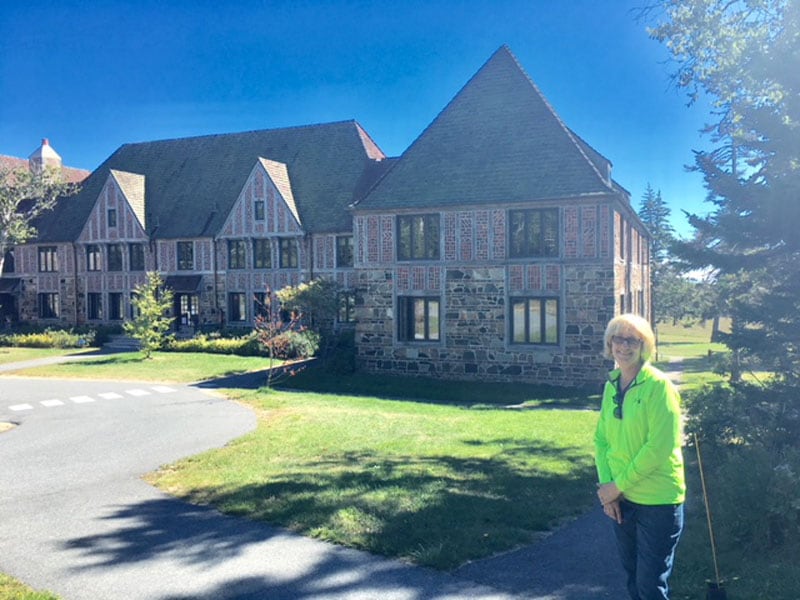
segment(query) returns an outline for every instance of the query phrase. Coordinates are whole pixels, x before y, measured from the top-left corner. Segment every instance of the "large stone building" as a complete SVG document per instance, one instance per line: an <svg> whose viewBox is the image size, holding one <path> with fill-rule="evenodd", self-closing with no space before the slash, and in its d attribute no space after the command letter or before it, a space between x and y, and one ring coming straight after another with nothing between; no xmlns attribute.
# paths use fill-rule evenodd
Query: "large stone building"
<svg viewBox="0 0 800 600"><path fill-rule="evenodd" d="M627 311L650 315L648 233L631 207L629 194L611 178L611 163L566 126L505 46L495 53L400 158L389 160L356 121L123 145L87 178L79 195L65 200L38 223L38 239L16 249L14 277L19 320L71 324L120 322L130 313L130 295L151 269L160 272L175 293L175 322L185 327L251 325L265 291L323 276L334 279L352 292L343 296L340 320L355 322L358 366L366 371L425 375L463 379L532 381L574 386L601 381L609 364L601 357L603 326L613 315Z"/></svg>

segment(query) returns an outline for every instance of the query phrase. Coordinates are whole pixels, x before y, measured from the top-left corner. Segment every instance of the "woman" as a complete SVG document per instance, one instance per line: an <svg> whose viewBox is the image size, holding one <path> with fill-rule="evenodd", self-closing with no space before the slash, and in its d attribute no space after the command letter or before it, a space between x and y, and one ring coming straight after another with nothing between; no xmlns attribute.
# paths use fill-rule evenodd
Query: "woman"
<svg viewBox="0 0 800 600"><path fill-rule="evenodd" d="M681 442L682 434L679 394L666 375L648 363L655 350L655 338L649 323L638 315L624 314L611 320L606 329L604 343L606 356L615 360L617 368L610 373L604 389L600 415L595 435L596 465L599 479L598 494L606 515L611 518L623 567L627 575L627 587L632 600L667 600L669 596L668 579L672 570L675 550L683 528L683 503L686 496Z"/></svg>

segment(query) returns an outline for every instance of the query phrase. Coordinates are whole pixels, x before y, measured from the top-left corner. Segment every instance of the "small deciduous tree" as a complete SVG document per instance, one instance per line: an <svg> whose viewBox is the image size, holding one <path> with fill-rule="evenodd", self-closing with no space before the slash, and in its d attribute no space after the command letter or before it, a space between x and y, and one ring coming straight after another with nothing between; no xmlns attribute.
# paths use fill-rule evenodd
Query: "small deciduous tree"
<svg viewBox="0 0 800 600"><path fill-rule="evenodd" d="M300 333L305 329L301 323L303 314L296 310L287 310L282 307L278 294L273 293L271 289L267 288L263 301L263 305L259 307L261 314L255 318L255 330L260 344L266 350L269 362L267 376L266 387L270 388L274 384L287 377L292 376L299 372L304 367L296 365L276 365L276 361L287 354L286 347L289 341L291 333Z"/></svg>
<svg viewBox="0 0 800 600"><path fill-rule="evenodd" d="M24 243L37 234L33 223L41 214L52 209L59 198L76 194L80 185L65 181L60 169L50 168L32 170L25 168L10 169L0 168L0 272L2 272L5 253L11 246Z"/></svg>
<svg viewBox="0 0 800 600"><path fill-rule="evenodd" d="M125 332L139 342L146 359L150 358L153 351L163 347L169 337L168 333L171 327L172 319L167 313L172 305L173 297L172 291L168 288L163 288L163 281L157 272L148 272L146 281L135 288L135 292L132 302L135 312L135 317L123 324Z"/></svg>

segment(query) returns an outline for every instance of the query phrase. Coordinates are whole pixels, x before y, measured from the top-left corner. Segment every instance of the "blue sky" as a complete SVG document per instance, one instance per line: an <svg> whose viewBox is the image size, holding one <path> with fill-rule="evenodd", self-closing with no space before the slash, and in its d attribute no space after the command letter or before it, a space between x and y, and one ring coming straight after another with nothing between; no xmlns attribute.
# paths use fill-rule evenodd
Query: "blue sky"
<svg viewBox="0 0 800 600"><path fill-rule="evenodd" d="M643 0L318 0L42 0L0 3L0 154L27 157L46 136L68 165L92 170L123 143L357 119L387 155L397 156L406 149L498 47L506 43L566 124L613 162L615 179L629 191L636 208L648 182L667 200L678 233L689 234L682 211L708 212L701 177L684 169L693 159L692 150L709 146L699 131L712 118L707 103L687 107L686 95L670 86L667 51L650 38L632 10Z"/></svg>

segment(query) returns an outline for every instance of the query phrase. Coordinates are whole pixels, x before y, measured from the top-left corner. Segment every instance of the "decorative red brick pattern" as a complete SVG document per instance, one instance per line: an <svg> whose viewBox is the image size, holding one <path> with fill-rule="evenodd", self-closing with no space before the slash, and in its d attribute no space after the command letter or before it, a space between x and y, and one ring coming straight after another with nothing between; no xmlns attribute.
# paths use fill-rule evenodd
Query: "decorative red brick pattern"
<svg viewBox="0 0 800 600"><path fill-rule="evenodd" d="M394 219L390 216L382 216L380 222L382 240L380 261L384 262L390 262L394 261Z"/></svg>
<svg viewBox="0 0 800 600"><path fill-rule="evenodd" d="M599 212L599 234L600 244L599 254L601 258L606 258L609 256L610 244L610 234L609 207L606 205L601 205Z"/></svg>
<svg viewBox="0 0 800 600"><path fill-rule="evenodd" d="M455 260L456 256L456 217L454 213L449 212L444 214L444 256L445 260Z"/></svg>
<svg viewBox="0 0 800 600"><path fill-rule="evenodd" d="M426 272L426 267L418 266L413 266L411 272L411 276L412 282L411 286L413 290L419 291L421 290L425 290Z"/></svg>
<svg viewBox="0 0 800 600"><path fill-rule="evenodd" d="M578 254L578 212L577 207L572 206L564 207L565 249L565 254L566 258L577 258Z"/></svg>
<svg viewBox="0 0 800 600"><path fill-rule="evenodd" d="M522 265L513 265L509 267L509 289L513 292L518 292L524 290L524 273Z"/></svg>
<svg viewBox="0 0 800 600"><path fill-rule="evenodd" d="M581 221L582 219L582 238L583 246L582 253L583 257L591 258L595 258L597 255L596 243L597 239L597 206L587 206L582 208Z"/></svg>
<svg viewBox="0 0 800 600"><path fill-rule="evenodd" d="M492 210L493 247L493 259L502 259L506 258L506 232L505 211L497 209L498 210Z"/></svg>
<svg viewBox="0 0 800 600"><path fill-rule="evenodd" d="M410 271L408 267L399 267L397 270L397 287L398 291L408 291L410 288Z"/></svg>
<svg viewBox="0 0 800 600"><path fill-rule="evenodd" d="M460 240L459 242L460 250L459 254L462 261L471 261L473 257L473 220L474 214L471 212L459 212L458 215Z"/></svg>
<svg viewBox="0 0 800 600"><path fill-rule="evenodd" d="M489 260L489 215L488 211L482 210L475 213L476 239L476 260Z"/></svg>
<svg viewBox="0 0 800 600"><path fill-rule="evenodd" d="M549 291L558 291L560 288L560 279L561 271L560 266L556 265L546 265L546 289Z"/></svg>
<svg viewBox="0 0 800 600"><path fill-rule="evenodd" d="M542 273L541 265L529 265L527 269L527 289L531 291L539 291L543 290Z"/></svg>
<svg viewBox="0 0 800 600"><path fill-rule="evenodd" d="M367 238L367 261L373 264L379 262L379 228L380 224L378 216L369 216L367 222L367 230L366 234Z"/></svg>

